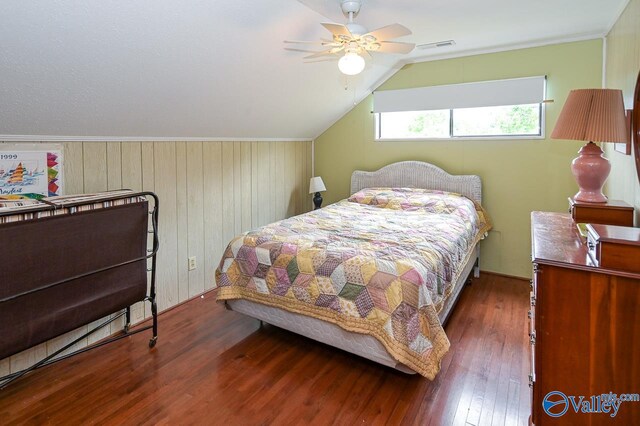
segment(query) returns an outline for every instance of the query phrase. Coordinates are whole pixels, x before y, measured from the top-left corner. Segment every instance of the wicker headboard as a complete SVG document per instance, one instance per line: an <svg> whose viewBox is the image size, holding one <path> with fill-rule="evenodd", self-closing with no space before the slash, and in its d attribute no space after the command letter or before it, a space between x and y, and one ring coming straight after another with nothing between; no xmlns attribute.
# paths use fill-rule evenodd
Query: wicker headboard
<svg viewBox="0 0 640 426"><path fill-rule="evenodd" d="M480 203L482 199L482 187L480 177L475 175L451 175L438 167L428 163L416 161L405 161L391 164L373 172L359 171L354 171L351 178L351 194L365 188L378 187L409 187L448 191L458 193Z"/></svg>

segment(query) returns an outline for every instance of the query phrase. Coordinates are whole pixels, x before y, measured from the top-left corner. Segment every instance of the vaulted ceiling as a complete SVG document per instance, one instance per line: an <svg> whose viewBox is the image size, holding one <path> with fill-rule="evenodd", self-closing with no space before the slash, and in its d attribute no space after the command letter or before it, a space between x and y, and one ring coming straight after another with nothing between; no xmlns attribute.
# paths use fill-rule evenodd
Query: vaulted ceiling
<svg viewBox="0 0 640 426"><path fill-rule="evenodd" d="M454 39L457 45L445 49L415 50L409 56L376 55L361 75L347 78L338 71L336 62L303 63L304 53L283 50L284 39L315 40L329 35L319 22L345 22L337 0L152 0L123 1L109 0L51 0L45 1L3 0L0 4L0 135L94 136L180 138L315 138L406 61L417 61L445 55L455 55L515 46L603 36L629 0L378 0L366 0L356 21L371 30L397 21L413 30L413 34L400 40L419 44Z"/></svg>

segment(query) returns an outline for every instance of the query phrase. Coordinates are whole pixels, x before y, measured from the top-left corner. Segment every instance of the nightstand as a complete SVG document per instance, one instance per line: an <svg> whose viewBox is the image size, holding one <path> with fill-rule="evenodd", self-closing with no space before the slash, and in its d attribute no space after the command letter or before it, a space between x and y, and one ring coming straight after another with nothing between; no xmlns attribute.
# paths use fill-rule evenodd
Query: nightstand
<svg viewBox="0 0 640 426"><path fill-rule="evenodd" d="M588 203L576 201L571 197L569 197L569 210L575 223L592 223L622 226L633 227L634 213L634 207L623 201L615 200L609 200L605 203Z"/></svg>

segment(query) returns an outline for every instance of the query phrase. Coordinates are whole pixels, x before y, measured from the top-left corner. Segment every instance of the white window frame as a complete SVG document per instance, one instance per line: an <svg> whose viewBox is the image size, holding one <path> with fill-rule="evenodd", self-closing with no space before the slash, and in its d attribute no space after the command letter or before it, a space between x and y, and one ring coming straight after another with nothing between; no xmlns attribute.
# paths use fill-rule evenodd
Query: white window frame
<svg viewBox="0 0 640 426"><path fill-rule="evenodd" d="M546 139L546 104L544 101L545 96L543 93L540 105L540 134L532 135L492 135L470 136L453 136L453 110L471 107L485 107L499 106L503 105L508 106L508 103L485 105L481 102L471 106L465 105L458 107L455 104L447 108L437 108L440 109L449 109L450 115L449 137L438 137L434 138L420 137L405 137L381 138L381 114L385 112L395 112L392 110L388 110L380 112L376 111L372 112L374 116L373 125L374 140L384 142L388 141L392 142L399 141L405 142L424 141L487 140L542 140ZM504 85L508 87L519 80L532 80L536 77L531 78L513 79L472 83L465 83L442 86L435 86L423 88L407 89L402 89L395 92L401 93L405 92L409 93L409 103L415 103L418 96L425 92L433 93L442 99L442 92L446 93L450 89L454 97L460 99L460 89L464 90L465 86L475 92L484 84L488 87ZM526 105L538 102L512 104L515 105ZM546 77L543 77L545 82L544 89L546 94ZM402 112L403 108L399 108L398 112ZM479 97L482 99L482 92Z"/></svg>
<svg viewBox="0 0 640 426"><path fill-rule="evenodd" d="M424 137L413 137L402 138L398 137L392 138L380 138L380 113L371 113L374 115L373 126L372 130L375 137L375 141L384 142L402 142L425 141L454 141L477 140L542 140L546 139L545 130L546 132L546 103L542 102L540 110L540 129L541 133L538 135L500 135L478 136L464 136L436 137L432 138ZM452 110L450 110L450 121L453 120Z"/></svg>

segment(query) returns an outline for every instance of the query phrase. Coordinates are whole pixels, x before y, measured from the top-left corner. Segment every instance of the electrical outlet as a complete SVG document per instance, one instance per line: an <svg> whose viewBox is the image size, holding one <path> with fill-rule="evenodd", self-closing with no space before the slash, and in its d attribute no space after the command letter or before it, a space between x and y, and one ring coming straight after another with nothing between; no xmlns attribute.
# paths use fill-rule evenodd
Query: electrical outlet
<svg viewBox="0 0 640 426"><path fill-rule="evenodd" d="M194 270L197 268L197 264L196 257L194 256L188 258L188 269L189 271Z"/></svg>

